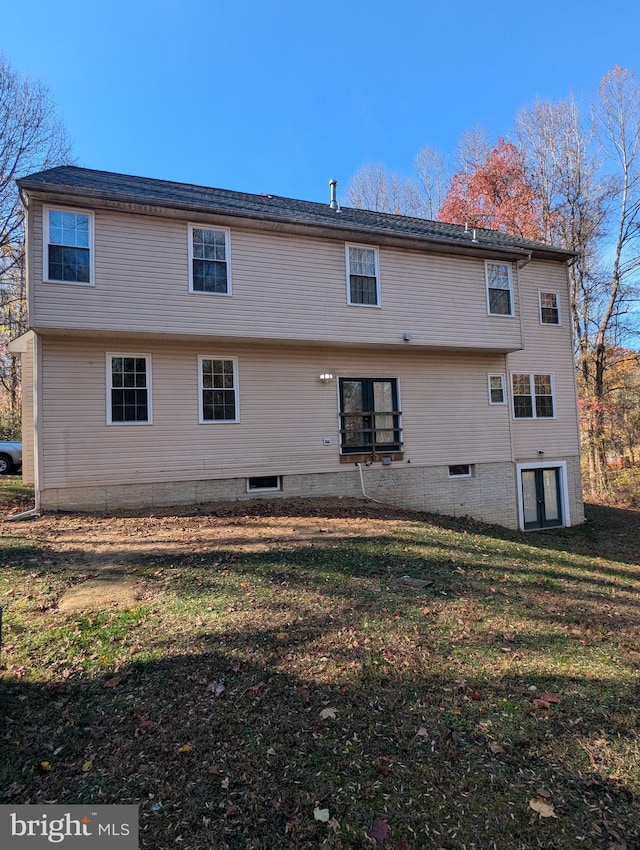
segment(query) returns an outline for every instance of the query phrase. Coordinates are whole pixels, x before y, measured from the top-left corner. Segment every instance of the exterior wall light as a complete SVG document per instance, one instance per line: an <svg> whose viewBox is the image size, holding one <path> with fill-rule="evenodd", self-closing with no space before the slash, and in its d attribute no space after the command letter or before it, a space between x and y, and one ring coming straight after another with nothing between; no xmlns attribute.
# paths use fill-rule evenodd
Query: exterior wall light
<svg viewBox="0 0 640 850"><path fill-rule="evenodd" d="M323 383L327 383L333 380L333 374L329 373L324 373L319 376L319 380Z"/></svg>

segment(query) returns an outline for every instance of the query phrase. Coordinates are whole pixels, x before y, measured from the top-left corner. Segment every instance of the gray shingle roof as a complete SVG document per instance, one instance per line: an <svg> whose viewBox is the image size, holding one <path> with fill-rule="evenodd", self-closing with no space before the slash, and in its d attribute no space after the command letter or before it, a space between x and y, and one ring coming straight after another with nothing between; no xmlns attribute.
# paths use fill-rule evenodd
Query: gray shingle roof
<svg viewBox="0 0 640 850"><path fill-rule="evenodd" d="M135 204L258 219L356 232L408 238L449 245L470 246L473 234L462 226L423 219L346 207L341 207L339 212L324 204L270 195L246 193L68 166L60 166L21 178L17 182L22 189ZM504 234L496 230L477 229L476 234L479 246L510 251L532 251L535 255L566 259L573 256L573 252Z"/></svg>

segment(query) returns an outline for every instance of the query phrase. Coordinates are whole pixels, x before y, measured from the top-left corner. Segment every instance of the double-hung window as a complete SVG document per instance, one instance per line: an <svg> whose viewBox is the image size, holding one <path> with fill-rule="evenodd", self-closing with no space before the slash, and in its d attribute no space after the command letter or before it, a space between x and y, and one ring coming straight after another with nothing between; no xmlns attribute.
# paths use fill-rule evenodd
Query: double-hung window
<svg viewBox="0 0 640 850"><path fill-rule="evenodd" d="M231 295L230 250L230 234L228 229L222 228L210 228L198 225L189 225L189 288L191 292L227 295Z"/></svg>
<svg viewBox="0 0 640 850"><path fill-rule="evenodd" d="M341 453L362 453L373 454L380 452L400 451L402 447L400 418L401 414L398 404L398 382L396 378L339 378Z"/></svg>
<svg viewBox="0 0 640 850"><path fill-rule="evenodd" d="M346 245L347 271L347 300L349 305L368 306L380 306L379 264L378 259L378 248L356 245Z"/></svg>
<svg viewBox="0 0 640 850"><path fill-rule="evenodd" d="M510 264L485 261L485 273L487 292L487 307L489 315L514 316L512 282L512 270Z"/></svg>
<svg viewBox="0 0 640 850"><path fill-rule="evenodd" d="M539 291L539 297L540 319L541 324L560 325L559 297L557 292L549 292Z"/></svg>
<svg viewBox="0 0 640 850"><path fill-rule="evenodd" d="M237 358L208 357L202 355L199 359L199 423L218 422L239 422L239 417L237 364Z"/></svg>
<svg viewBox="0 0 640 850"><path fill-rule="evenodd" d="M44 279L49 282L89 285L93 285L93 214L85 211L52 209L44 207Z"/></svg>
<svg viewBox="0 0 640 850"><path fill-rule="evenodd" d="M553 374L522 373L514 374L512 379L513 413L515 418L555 418Z"/></svg>
<svg viewBox="0 0 640 850"><path fill-rule="evenodd" d="M109 354L107 358L107 424L152 424L151 392L151 355Z"/></svg>
<svg viewBox="0 0 640 850"><path fill-rule="evenodd" d="M502 405L506 404L505 377L503 374L491 374L487 375L488 381L489 404L493 405Z"/></svg>

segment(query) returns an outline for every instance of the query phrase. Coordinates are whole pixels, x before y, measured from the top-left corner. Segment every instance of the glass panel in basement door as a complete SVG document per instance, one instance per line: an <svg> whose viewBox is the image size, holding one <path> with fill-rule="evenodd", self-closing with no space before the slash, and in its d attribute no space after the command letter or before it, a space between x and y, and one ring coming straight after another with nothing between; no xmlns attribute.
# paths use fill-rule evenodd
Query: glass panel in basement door
<svg viewBox="0 0 640 850"><path fill-rule="evenodd" d="M522 470L522 477L523 505L525 527L529 524L538 524L539 520L538 515L538 506L536 480L536 470Z"/></svg>
<svg viewBox="0 0 640 850"><path fill-rule="evenodd" d="M558 487L558 469L542 469L545 515L545 523L556 523L560 521L561 517L559 508Z"/></svg>

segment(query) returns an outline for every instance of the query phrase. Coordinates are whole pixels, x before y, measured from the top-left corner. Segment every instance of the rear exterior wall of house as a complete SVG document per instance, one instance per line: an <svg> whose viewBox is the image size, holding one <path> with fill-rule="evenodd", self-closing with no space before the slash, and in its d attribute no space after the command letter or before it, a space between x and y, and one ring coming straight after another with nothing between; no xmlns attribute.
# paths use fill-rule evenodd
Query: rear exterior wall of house
<svg viewBox="0 0 640 850"><path fill-rule="evenodd" d="M566 272L563 262L537 259L511 264L513 310L507 315L489 315L485 255L479 247L477 258L377 243L370 233L360 240L376 248L380 294L376 306L348 304L344 237L252 229L250 222L176 212L162 215L95 207L91 212L93 277L90 286L44 281L43 223L47 208L37 196L31 199L28 223L29 310L34 335L21 356L30 389L25 395L24 476L37 484L44 510L106 510L273 496L367 496L419 510L469 516L515 528L523 524L521 468L562 469L563 524L582 522L576 396ZM362 465L341 453L341 380L389 380L396 391L401 450ZM230 292L223 295L189 291L189 224L224 228L228 232ZM149 415L145 422L115 422L110 411L110 371L113 358L133 358L144 364ZM237 415L222 421L203 421L202 361L233 363L233 397ZM549 376L553 416L516 417L512 398L513 376ZM558 322L541 322L541 292L556 298ZM491 395L491 378L503 387L501 401Z"/></svg>

